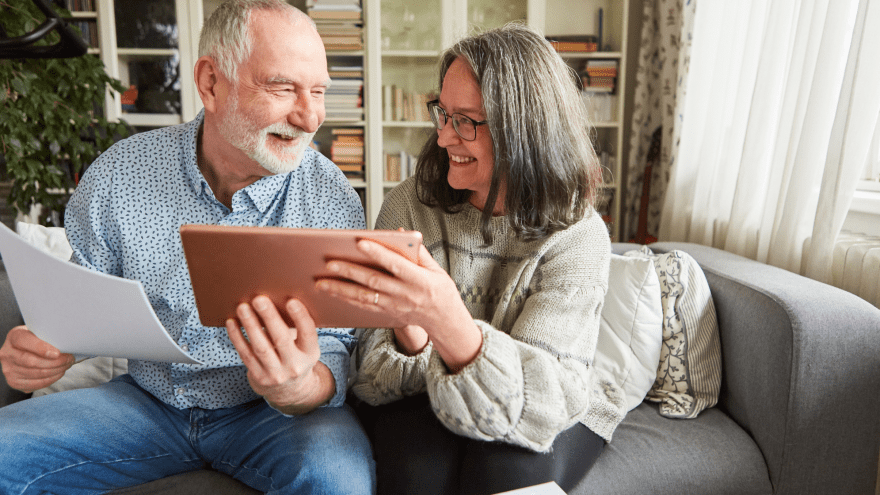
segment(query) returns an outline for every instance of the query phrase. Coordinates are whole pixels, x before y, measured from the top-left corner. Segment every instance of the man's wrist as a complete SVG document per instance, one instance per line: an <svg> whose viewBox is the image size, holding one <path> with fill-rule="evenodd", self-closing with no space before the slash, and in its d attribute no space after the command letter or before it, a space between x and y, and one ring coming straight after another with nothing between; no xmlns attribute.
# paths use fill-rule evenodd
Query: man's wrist
<svg viewBox="0 0 880 495"><path fill-rule="evenodd" d="M296 400L289 404L280 404L266 399L271 407L287 415L300 415L308 413L330 402L336 394L335 378L327 366L319 361L312 370L309 376L305 378L306 382L302 385L305 392L301 397L301 400Z"/></svg>

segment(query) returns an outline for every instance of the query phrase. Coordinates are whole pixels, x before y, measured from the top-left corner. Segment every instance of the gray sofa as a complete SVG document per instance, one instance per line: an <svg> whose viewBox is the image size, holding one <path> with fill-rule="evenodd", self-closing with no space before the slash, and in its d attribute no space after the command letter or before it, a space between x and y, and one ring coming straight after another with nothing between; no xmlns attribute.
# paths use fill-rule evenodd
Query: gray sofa
<svg viewBox="0 0 880 495"><path fill-rule="evenodd" d="M880 446L880 310L853 295L797 275L715 249L691 244L659 243L651 246L656 253L679 248L691 254L703 267L713 295L720 327L723 358L723 380L719 404L690 420L672 420L660 416L655 405L646 402L630 412L595 465L569 495L642 494L856 494L869 495L876 492ZM113 492L193 495L252 494L257 492L225 476L207 469ZM21 319L3 271L0 286L0 338ZM28 397L1 382L0 404L5 405ZM621 253L638 246L615 243L613 251Z"/></svg>

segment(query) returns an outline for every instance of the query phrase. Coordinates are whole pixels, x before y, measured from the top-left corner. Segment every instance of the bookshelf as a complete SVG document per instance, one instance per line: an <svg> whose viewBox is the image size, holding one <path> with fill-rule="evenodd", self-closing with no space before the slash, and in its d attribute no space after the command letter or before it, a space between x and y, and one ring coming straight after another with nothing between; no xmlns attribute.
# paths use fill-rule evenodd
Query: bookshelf
<svg viewBox="0 0 880 495"><path fill-rule="evenodd" d="M89 52L101 58L109 75L120 80L132 90L123 95L108 95L104 107L106 117L111 120L124 119L138 130L142 130L181 123L193 119L200 107L196 102L195 88L191 77L180 77L181 73L186 74L191 70L196 58L198 28L201 24L201 3L182 0L66 0L66 7L72 11L72 22L89 27Z"/></svg>
<svg viewBox="0 0 880 495"><path fill-rule="evenodd" d="M348 147L349 156L353 135L363 141L363 172L348 170L349 179L363 199L368 226L372 228L386 193L398 183L397 176L386 173L395 166L417 155L423 143L435 132L424 115L395 111L405 100L411 109L420 110L424 100L438 89L437 62L441 51L475 28L489 28L520 19L548 36L578 36L599 34L598 9L603 11L601 46L594 52L559 52L565 61L580 73L588 61L613 61L618 65L614 90L585 92L585 104L590 104L596 145L607 164L604 192L609 201L602 210L609 220L613 238L619 238L622 151L624 147L623 126L629 0L515 0L503 3L492 0L360 0L330 0L331 4L342 5L350 3L360 6L359 16L329 27L322 20L330 73L337 87L362 83L359 108L349 108L350 113L329 111L326 121L316 135L317 146L324 155L332 158L335 148ZM95 19L99 34L98 47L91 50L102 58L110 74L131 85L141 62L177 67L178 73L171 111L127 111L119 95L108 97L106 108L108 118L123 118L141 130L192 120L201 108L190 74L197 55L198 34L204 19L220 4L222 0L95 0L95 11L73 14L83 20ZM132 46L117 37L117 20L133 18L129 10L146 4L175 22L179 33L175 41L164 46ZM305 12L329 0L288 0ZM339 105L351 105L351 94L341 97ZM339 144L340 136L345 136L345 145ZM361 43L353 42L360 33Z"/></svg>

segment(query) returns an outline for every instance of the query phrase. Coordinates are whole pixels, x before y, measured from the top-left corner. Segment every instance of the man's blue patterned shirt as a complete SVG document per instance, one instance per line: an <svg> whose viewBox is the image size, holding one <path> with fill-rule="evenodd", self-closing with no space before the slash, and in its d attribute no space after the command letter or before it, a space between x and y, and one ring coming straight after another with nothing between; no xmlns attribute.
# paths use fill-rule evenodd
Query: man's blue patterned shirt
<svg viewBox="0 0 880 495"><path fill-rule="evenodd" d="M129 360L129 371L138 384L164 402L179 408L217 409L241 404L258 398L249 385L243 365L224 328L201 326L179 235L179 226L191 223L248 226L278 226L300 228L364 229L364 212L358 196L340 170L324 156L309 148L298 168L290 173L265 177L234 194L231 211L216 199L197 166L196 141L203 116L201 112L196 119L188 123L137 134L112 146L88 168L69 203L65 215L66 232L73 251L71 261L101 272L140 281L157 315L174 341L204 365L192 365ZM329 406L340 406L345 398L350 353L356 343L353 329L318 329L322 361L332 372L338 389Z"/></svg>

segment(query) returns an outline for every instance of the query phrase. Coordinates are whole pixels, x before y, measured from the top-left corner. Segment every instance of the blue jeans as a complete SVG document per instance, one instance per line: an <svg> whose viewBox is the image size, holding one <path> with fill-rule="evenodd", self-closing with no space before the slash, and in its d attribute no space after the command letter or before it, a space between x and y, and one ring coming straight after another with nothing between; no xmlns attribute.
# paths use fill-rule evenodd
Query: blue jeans
<svg viewBox="0 0 880 495"><path fill-rule="evenodd" d="M303 416L285 417L260 400L225 409L207 410L196 408L181 410L163 403L139 387L128 374L98 387L59 393L23 401L0 409L0 494L92 494L134 485L209 466L261 491L273 494L337 493L344 494L376 493L375 467L368 439L350 407L321 408Z"/></svg>

